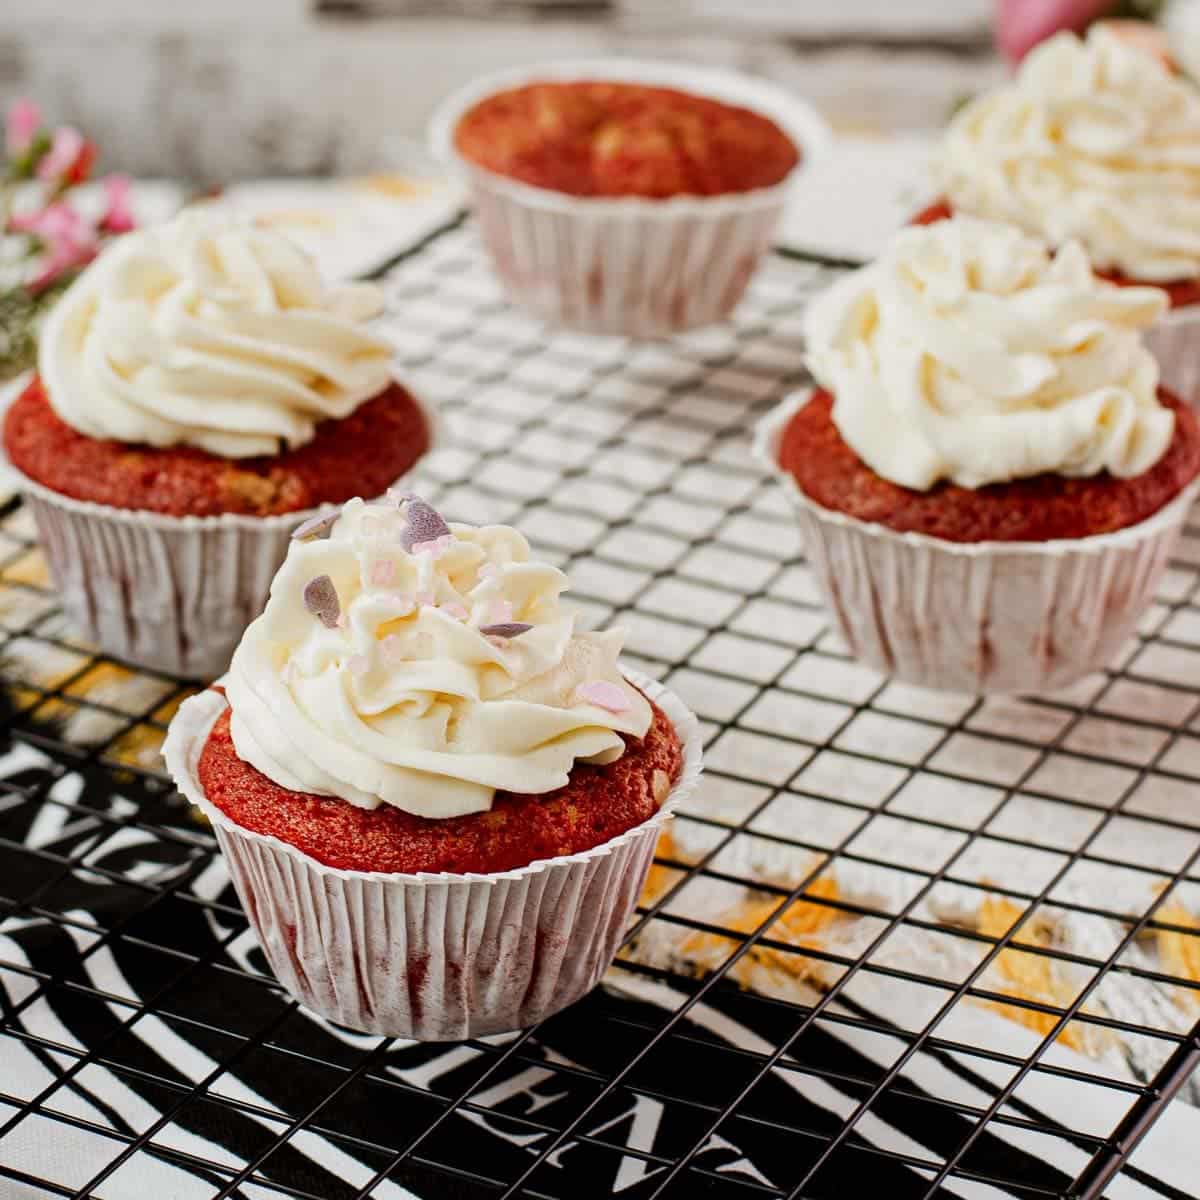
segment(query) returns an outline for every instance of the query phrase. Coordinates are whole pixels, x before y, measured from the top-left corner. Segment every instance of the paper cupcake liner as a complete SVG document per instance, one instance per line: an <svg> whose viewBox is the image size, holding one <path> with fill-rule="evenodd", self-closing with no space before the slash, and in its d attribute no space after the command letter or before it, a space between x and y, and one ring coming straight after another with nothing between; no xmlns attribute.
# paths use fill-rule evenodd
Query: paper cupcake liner
<svg viewBox="0 0 1200 1200"><path fill-rule="evenodd" d="M163 749L167 765L178 787L211 821L240 899L269 964L283 986L305 1007L336 1023L366 1032L429 1041L456 1040L528 1027L574 1002L593 988L614 957L645 882L660 829L698 782L702 764L699 724L681 701L657 683L629 670L626 676L664 710L683 744L684 760L680 779L654 817L602 845L583 852L496 874L397 874L340 870L321 864L280 839L243 829L207 799L197 777L197 763L209 733L227 701L212 690L186 701L172 723Z"/></svg>
<svg viewBox="0 0 1200 1200"><path fill-rule="evenodd" d="M732 73L665 63L610 59L557 63L497 73L458 91L441 105L431 124L431 143L440 160L457 167L465 177L485 245L511 299L549 323L583 331L639 337L661 336L725 320L732 312L771 241L796 173L810 165L829 143L829 131L811 107L771 85ZM709 197L684 196L665 199L575 197L521 183L483 169L457 155L453 131L466 111L485 96L537 80L606 79L670 86L750 108L775 120L802 150L797 169L778 185L749 192Z"/></svg>
<svg viewBox="0 0 1200 1200"><path fill-rule="evenodd" d="M140 510L126 510L71 498L43 486L6 463L33 515L52 577L68 621L82 637L116 658L176 676L211 679L225 669L246 625L263 610L274 574L286 556L291 532L309 517L341 507L331 504L270 517L230 514L208 517L177 517ZM433 407L420 400L429 432L428 454L438 441L438 417Z"/></svg>
<svg viewBox="0 0 1200 1200"><path fill-rule="evenodd" d="M1193 405L1200 404L1200 303L1171 309L1149 330L1143 335L1144 341L1159 363L1161 383L1181 399Z"/></svg>
<svg viewBox="0 0 1200 1200"><path fill-rule="evenodd" d="M809 559L839 633L856 657L882 672L912 684L941 690L971 693L1039 692L1061 688L1110 663L1134 630L1137 621L1150 602L1200 485L1196 482L1145 522L1107 535L1042 543L994 542L962 544L911 533L900 533L823 508L807 497L778 461L780 439L787 424L813 393L807 390L788 399L758 425L755 453L785 487L794 505Z"/></svg>

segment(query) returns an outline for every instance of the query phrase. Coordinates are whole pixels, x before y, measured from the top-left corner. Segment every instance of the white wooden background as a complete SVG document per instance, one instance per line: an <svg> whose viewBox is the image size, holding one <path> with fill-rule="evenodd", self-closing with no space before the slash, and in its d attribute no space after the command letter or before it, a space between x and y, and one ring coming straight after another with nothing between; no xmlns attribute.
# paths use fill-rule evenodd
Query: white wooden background
<svg viewBox="0 0 1200 1200"><path fill-rule="evenodd" d="M438 98L471 76L497 67L567 55L629 53L731 65L778 81L813 99L840 129L883 131L938 126L956 100L1000 77L1004 70L990 52L987 34L990 0L577 0L577 12L561 0L548 11L535 0L133 0L0 0L0 105L23 93L36 97L54 118L74 121L100 141L108 167L183 177L197 184L257 175L353 171L404 164Z"/></svg>

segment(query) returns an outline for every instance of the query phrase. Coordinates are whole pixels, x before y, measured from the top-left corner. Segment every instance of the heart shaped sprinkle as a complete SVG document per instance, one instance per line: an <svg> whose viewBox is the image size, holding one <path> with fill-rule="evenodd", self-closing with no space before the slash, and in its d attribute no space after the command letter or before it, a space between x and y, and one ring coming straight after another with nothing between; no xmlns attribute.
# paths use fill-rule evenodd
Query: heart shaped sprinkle
<svg viewBox="0 0 1200 1200"><path fill-rule="evenodd" d="M370 581L372 585L384 587L388 586L394 582L396 570L396 564L390 560L379 560L372 565L370 573Z"/></svg>
<svg viewBox="0 0 1200 1200"><path fill-rule="evenodd" d="M479 631L483 636L512 639L520 636L533 628L532 624L517 622L503 622L482 626Z"/></svg>
<svg viewBox="0 0 1200 1200"><path fill-rule="evenodd" d="M302 542L327 539L330 535L333 526L339 518L340 513L331 513L310 518L297 527L291 534L291 540Z"/></svg>
<svg viewBox="0 0 1200 1200"><path fill-rule="evenodd" d="M305 586L303 594L304 604L308 611L318 618L325 627L332 629L338 626L341 615L340 603L335 586L328 575L320 575L310 580Z"/></svg>
<svg viewBox="0 0 1200 1200"><path fill-rule="evenodd" d="M415 546L429 542L435 542L440 538L450 535L451 531L441 515L429 504L417 497L408 501L406 511L406 527L401 536L401 546L411 554Z"/></svg>
<svg viewBox="0 0 1200 1200"><path fill-rule="evenodd" d="M575 690L575 703L586 703L614 714L619 714L629 711L630 706L624 689L618 685L607 681L598 680L581 685Z"/></svg>

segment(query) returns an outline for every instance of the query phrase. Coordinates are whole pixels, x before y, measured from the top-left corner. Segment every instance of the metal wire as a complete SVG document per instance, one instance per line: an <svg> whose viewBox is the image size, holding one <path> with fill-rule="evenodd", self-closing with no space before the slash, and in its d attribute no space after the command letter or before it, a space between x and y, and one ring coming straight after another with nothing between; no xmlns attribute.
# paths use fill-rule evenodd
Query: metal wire
<svg viewBox="0 0 1200 1200"><path fill-rule="evenodd" d="M1200 702L1188 669L1200 665L1199 548L1192 528L1133 647L1111 671L1066 694L1001 705L981 699L925 700L853 665L828 631L782 500L745 454L749 426L805 378L795 339L806 297L836 276L836 265L776 257L759 277L734 327L649 346L547 333L506 306L485 268L473 230L456 221L376 274L392 294L402 358L417 383L442 403L453 438L424 468L421 486L452 518L512 522L573 576L586 618L629 627L631 659L683 692L704 721L712 792L739 796L735 812L700 805L679 817L705 849L658 859L669 883L640 909L610 979L621 992L668 997L659 1007L593 997L604 1056L587 1064L551 1052L546 1028L466 1044L470 1079L441 1092L389 1070L397 1046L383 1038L320 1055L283 1036L298 1010L271 979L233 951L246 940L241 910L197 886L216 854L212 839L171 796L155 752L173 708L195 685L126 669L72 641L39 568L29 517L15 500L0 512L0 621L11 703L1 731L42 755L35 777L0 780L0 805L39 805L79 835L66 847L7 837L0 822L0 850L22 868L0 884L0 926L39 921L78 941L77 969L58 973L0 955L0 979L21 980L25 995L0 1012L0 1065L9 1041L53 1063L53 1077L32 1095L0 1091L0 1178L66 1196L108 1195L120 1169L142 1154L200 1171L216 1196L321 1196L312 1180L274 1165L305 1137L320 1136L368 1166L352 1193L364 1199L389 1179L431 1196L572 1197L581 1181L557 1164L571 1146L641 1165L639 1200L697 1194L791 1197L832 1195L841 1175L888 1164L909 1170L910 1196L936 1196L944 1182L975 1181L1020 1194L1096 1200L1119 1171L1146 1182L1130 1154L1200 1061L1200 1024L1111 1012L1093 1002L1106 979L1167 992L1180 1013L1200 1000L1200 980L1129 954L1148 937L1195 938L1198 930L1165 907L1199 878L1200 826L1184 808L1151 804L1148 788L1192 788L1200 778L1190 730ZM506 1174L447 1150L466 1126L501 1119L481 1097L511 1071L535 1071L584 1095L561 1120L538 1108L501 1114L530 1149ZM41 1180L3 1162L4 1138L34 1117L113 1141L114 1153L85 1181ZM199 1103L257 1123L258 1139L234 1166L170 1143L163 1131ZM185 1080L127 1053L129 1031L150 1018L221 1046L205 1075ZM94 1067L162 1092L155 1118L137 1128L63 1104ZM1081 1165L1064 1185L1016 1176L983 1145L1002 1130L1068 1145ZM1028 1080L1058 1081L1120 1097L1124 1107L1107 1130L1069 1128L1029 1100ZM746 1131L800 1145L793 1176L782 1183L719 1171L708 1157L717 1138L734 1145ZM289 1110L217 1086L257 1054L323 1081ZM875 1143L862 1128L897 1103L931 1107L954 1134L935 1149ZM816 995L737 993L761 955L800 956L829 972ZM1069 1030L1151 1047L1157 1068L1146 1077L1050 1052ZM359 1130L344 1112L365 1087L428 1105L427 1119L384 1138ZM191 988L249 987L274 1005L257 1027L240 1032L180 1001ZM853 949L785 941L776 923L797 902L870 929ZM976 956L960 978L937 978L880 954L899 936L949 939ZM924 904L944 889L1012 904L1016 916L1000 936L930 917ZM946 1025L947 1015L991 1005L1037 1029L1027 1053L967 1039ZM652 1102L688 1129L667 1148L621 1140L606 1115L628 1096ZM763 1086L834 1086L851 1099L833 1127L756 1103ZM1062 1002L997 986L993 969L1014 956L1087 976ZM114 1014L106 1032L84 1047L27 1021L41 1004L102 1003ZM117 947L162 958L155 984L134 996L96 981L85 967ZM891 819L958 843L936 863L897 859L863 839ZM692 975L638 953L647 937L715 939L729 948L708 970ZM734 996L775 1032L760 1045L717 1042L696 1019ZM146 936L148 915L168 908L219 925L222 936L201 954ZM1071 920L1105 922L1121 931L1102 952L1032 936L1049 906ZM908 881L898 903L813 889L837 870L892 872ZM812 1057L806 1050L816 1034L884 1037L899 1050L885 1063ZM861 1002L859 988L869 981L923 991L927 1015L907 1024ZM830 754L887 780L867 797L813 783L812 765ZM110 838L151 839L168 859L164 873L150 876L101 861ZM121 890L123 908L106 922L59 899L82 874ZM739 926L690 904L700 887L742 890L767 904ZM710 1091L655 1065L667 1054L721 1056L730 1082ZM1003 821L1016 799L1052 810L1081 829L1072 844ZM1037 881L981 875L975 863L986 852L1043 855L1049 864ZM1138 910L1101 889L1066 887L1082 870L1123 872L1145 885ZM986 1095L984 1103L917 1087L907 1070L920 1056ZM903 802L916 785L971 792L974 811L922 812ZM748 871L736 856L748 838L795 863L786 881ZM773 807L792 796L817 803L836 834L812 824L770 825ZM1123 853L1130 823L1178 848L1170 863ZM98 779L132 800L99 808L68 783ZM1055 771L1098 779L1096 795ZM770 703L798 716L781 723Z"/></svg>

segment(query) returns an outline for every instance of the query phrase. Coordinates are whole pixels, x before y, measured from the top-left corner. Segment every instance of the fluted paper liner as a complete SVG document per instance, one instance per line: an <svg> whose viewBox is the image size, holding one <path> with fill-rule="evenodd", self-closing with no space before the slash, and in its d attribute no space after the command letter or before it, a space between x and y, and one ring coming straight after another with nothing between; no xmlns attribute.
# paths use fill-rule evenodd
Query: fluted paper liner
<svg viewBox="0 0 1200 1200"><path fill-rule="evenodd" d="M1039 692L1061 688L1109 664L1129 637L1149 604L1200 485L1196 481L1151 518L1116 533L1059 541L957 543L913 533L901 533L824 508L807 497L779 463L780 441L789 421L813 394L809 389L787 399L758 425L755 453L783 485L793 503L810 562L839 633L858 659L905 682L941 690L971 693Z"/></svg>
<svg viewBox="0 0 1200 1200"><path fill-rule="evenodd" d="M512 300L549 323L590 332L643 337L661 336L722 321L732 312L771 241L795 176L821 154L830 142L829 130L809 106L768 83L726 71L638 60L602 59L553 63L495 73L456 92L440 105L431 124L431 147L440 160L457 168L466 180L481 234L500 278ZM749 108L774 120L797 145L802 160L786 179L771 187L710 197L681 196L664 199L580 197L533 186L487 171L456 153L454 130L467 109L488 95L536 81L597 79L667 86Z"/></svg>
<svg viewBox="0 0 1200 1200"><path fill-rule="evenodd" d="M1165 313L1143 336L1143 340L1159 362L1161 384L1191 405L1200 405L1200 302L1174 308Z"/></svg>
<svg viewBox="0 0 1200 1200"><path fill-rule="evenodd" d="M336 503L270 517L233 514L179 517L138 510L127 510L70 498L38 483L7 463L35 519L41 544L68 620L80 635L113 656L172 675L212 679L226 668L245 627L263 610L274 575L285 558L291 533L309 518L341 508ZM417 398L426 420L430 454L439 439L437 410Z"/></svg>
<svg viewBox="0 0 1200 1200"><path fill-rule="evenodd" d="M655 816L591 850L495 874L401 874L344 870L326 866L279 839L242 828L207 799L197 777L197 763L210 731L227 702L212 689L188 700L173 719L164 747L165 760L177 786L211 821L243 907L276 977L305 1007L337 1023L367 1032L428 1041L456 1040L526 1027L569 1005L591 990L614 958L648 873L660 828L697 784L702 766L699 724L680 700L656 682L627 669L626 677L660 706L673 725L684 749L681 776Z"/></svg>

